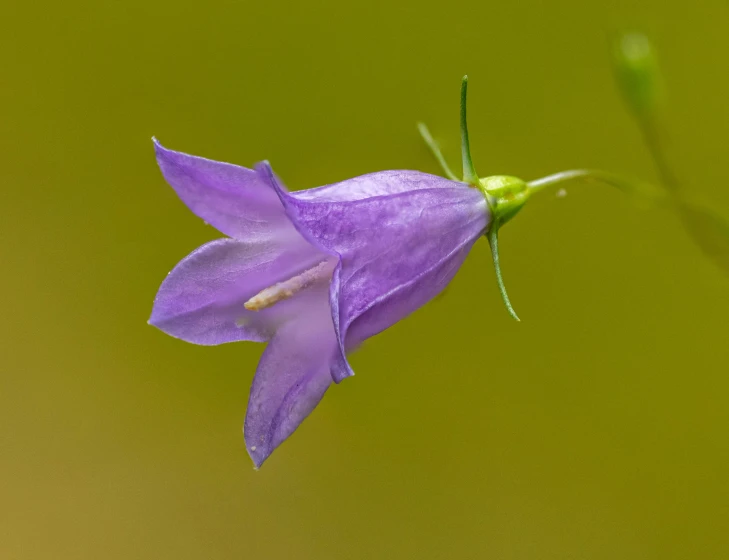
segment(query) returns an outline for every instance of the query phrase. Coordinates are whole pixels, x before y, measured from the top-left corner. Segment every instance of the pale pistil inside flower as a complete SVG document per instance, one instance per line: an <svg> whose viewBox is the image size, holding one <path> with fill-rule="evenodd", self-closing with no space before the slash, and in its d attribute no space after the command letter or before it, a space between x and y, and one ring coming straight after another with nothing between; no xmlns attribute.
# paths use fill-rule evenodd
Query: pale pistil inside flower
<svg viewBox="0 0 729 560"><path fill-rule="evenodd" d="M253 311L259 311L270 307L281 301L286 300L292 297L303 290L316 284L330 281L336 262L328 261L323 261L318 264L287 280L278 283L264 289L244 303L244 307L248 310Z"/></svg>

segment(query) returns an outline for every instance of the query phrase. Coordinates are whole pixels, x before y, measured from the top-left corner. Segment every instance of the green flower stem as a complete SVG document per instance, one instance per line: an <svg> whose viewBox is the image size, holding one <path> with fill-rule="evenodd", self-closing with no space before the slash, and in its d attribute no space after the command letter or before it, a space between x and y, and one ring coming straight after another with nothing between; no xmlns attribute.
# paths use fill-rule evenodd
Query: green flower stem
<svg viewBox="0 0 729 560"><path fill-rule="evenodd" d="M676 192L679 188L679 182L673 170L669 164L664 151L658 121L654 118L637 116L636 120L644 139L644 141L650 153L661 181L668 191Z"/></svg>
<svg viewBox="0 0 729 560"><path fill-rule="evenodd" d="M617 188L623 192L640 199L652 202L662 202L666 197L665 193L660 189L648 183L633 180L611 173L599 170L579 169L560 172L526 183L532 193L540 191L547 187L555 185L572 180L581 180L606 184Z"/></svg>
<svg viewBox="0 0 729 560"><path fill-rule="evenodd" d="M646 35L638 32L618 34L613 41L613 65L617 81L627 105L633 116L652 159L665 192L661 202L674 208L681 218L687 231L699 248L725 272L729 274L729 218L712 206L694 200L694 196L687 192L686 183L678 178L666 155L665 146L665 136L662 132L661 110L664 87L655 49Z"/></svg>

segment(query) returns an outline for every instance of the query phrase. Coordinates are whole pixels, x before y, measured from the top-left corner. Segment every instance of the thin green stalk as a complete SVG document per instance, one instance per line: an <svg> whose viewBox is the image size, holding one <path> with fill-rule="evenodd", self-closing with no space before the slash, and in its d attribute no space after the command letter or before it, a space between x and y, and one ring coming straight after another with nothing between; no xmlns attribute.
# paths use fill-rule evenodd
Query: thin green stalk
<svg viewBox="0 0 729 560"><path fill-rule="evenodd" d="M444 157L441 152L438 144L432 136L428 128L424 123L420 122L418 125L418 129L424 141L438 162L448 178L454 181L461 181L452 171L449 167Z"/></svg>

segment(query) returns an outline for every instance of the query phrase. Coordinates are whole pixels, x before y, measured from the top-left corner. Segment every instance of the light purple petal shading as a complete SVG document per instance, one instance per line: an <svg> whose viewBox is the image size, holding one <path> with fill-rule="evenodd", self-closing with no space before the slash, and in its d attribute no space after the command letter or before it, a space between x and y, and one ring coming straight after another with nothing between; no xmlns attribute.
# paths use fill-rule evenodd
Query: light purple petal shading
<svg viewBox="0 0 729 560"><path fill-rule="evenodd" d="M226 235L251 242L267 240L280 234L280 230L290 230L292 226L286 216L279 198L267 182L261 180L259 174L250 169L226 163L219 162L166 149L155 140L155 150L159 166L165 179L175 190L184 203L199 217Z"/></svg>
<svg viewBox="0 0 729 560"><path fill-rule="evenodd" d="M467 188L466 183L456 183L452 181L424 173L407 170L389 170L366 174L340 182L320 187L303 190L292 193L298 200L309 200L321 202L342 202L359 200L379 196L396 194L408 191L430 188L450 188L460 185Z"/></svg>
<svg viewBox="0 0 729 560"><path fill-rule="evenodd" d="M347 352L355 347L346 348L345 343L346 330L342 331L340 300L341 294L341 284L342 264L341 259L333 273L329 292L330 310L336 336L337 345L335 354L332 361L331 368L332 379L339 384L343 379L353 376L354 372L347 358Z"/></svg>
<svg viewBox="0 0 729 560"><path fill-rule="evenodd" d="M333 278L330 297L334 323L340 344L340 354L331 367L336 382L353 373L346 360L346 352L360 344L365 339L391 326L437 295L452 277L473 243L487 228L489 217L487 203L482 193L461 183L414 171L376 173L380 191L394 193L349 200L334 200L331 192L322 198L289 193L278 184L272 171L269 175L281 198L288 214L300 232L324 251L339 255L341 263ZM348 334L349 326L366 312L366 317L353 337ZM350 185L350 179L329 187L330 191L347 192Z"/></svg>
<svg viewBox="0 0 729 560"><path fill-rule="evenodd" d="M337 343L337 351L331 366L332 377L337 383L345 378L355 375L346 357L345 345L340 326L340 284L341 262L338 262L331 279L329 293L330 312ZM273 171L267 161L256 164L255 169L262 179L269 183L278 195L286 207L290 200L290 196L280 180ZM298 223L294 220L292 222L298 231L310 244L339 261L341 257L335 252L324 248L308 229L299 227Z"/></svg>
<svg viewBox="0 0 729 560"><path fill-rule="evenodd" d="M348 345L356 345L393 325L399 319L408 315L422 306L445 289L460 268L476 240L475 239L457 248L452 253L408 282L403 283L383 296L375 300L348 324L347 339Z"/></svg>
<svg viewBox="0 0 729 560"><path fill-rule="evenodd" d="M317 304L310 304L307 314L300 314L279 328L262 355L252 385L244 427L244 433L247 449L256 466L260 467L273 450L292 434L320 401L332 381L329 365L337 344L331 321L331 315L327 302L327 290L325 285L314 290Z"/></svg>
<svg viewBox="0 0 729 560"><path fill-rule="evenodd" d="M259 242L250 243L229 239L219 239L203 245L180 262L164 280L155 299L150 323L170 335L196 344L213 345L242 340L257 341L268 340L285 313L290 313L291 301L257 312L247 311L244 307L245 302L263 289L297 274L322 260L323 256L299 236L288 243Z"/></svg>

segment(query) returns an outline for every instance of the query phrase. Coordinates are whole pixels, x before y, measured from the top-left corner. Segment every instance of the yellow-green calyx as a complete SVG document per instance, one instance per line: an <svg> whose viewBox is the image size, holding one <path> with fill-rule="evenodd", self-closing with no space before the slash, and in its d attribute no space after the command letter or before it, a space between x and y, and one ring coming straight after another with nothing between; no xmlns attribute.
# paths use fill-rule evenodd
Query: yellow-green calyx
<svg viewBox="0 0 729 560"><path fill-rule="evenodd" d="M481 190L486 198L491 212L491 221L486 234L491 250L496 274L497 284L504 303L510 315L516 320L520 320L512 306L505 287L501 271L498 243L498 233L500 228L520 211L531 192L526 182L516 177L510 176L491 176L479 179L475 186Z"/></svg>
<svg viewBox="0 0 729 560"><path fill-rule="evenodd" d="M467 96L468 78L464 76L461 85L460 123L461 135L461 149L463 172L462 178L458 177L449 167L437 143L424 123L419 123L418 127L422 137L442 167L446 176L450 179L479 189L487 200L490 216L488 228L484 233L490 245L499 291L509 314L518 321L519 319L510 302L502 276L499 251L499 229L518 213L532 194L552 185L575 179L591 180L609 184L627 192L643 195L648 199L656 199L645 186L608 173L592 170L571 170L558 173L528 182L513 176L499 175L479 178L472 161L467 123Z"/></svg>
<svg viewBox="0 0 729 560"><path fill-rule="evenodd" d="M503 282L499 252L499 229L518 213L532 194L567 181L578 180L603 183L615 187L643 203L661 203L672 202L679 205L683 216L704 220L701 230L712 238L702 237L699 241L714 258L726 256L729 252L722 249L729 246L724 241L729 238L729 220L678 197L670 198L678 184L662 158L653 121L660 90L660 81L652 50L646 38L636 34L621 36L616 48L616 66L624 93L641 125L669 192L648 184L595 169L575 169L563 171L527 182L512 176L501 175L479 178L472 160L467 123L467 96L468 78L464 75L461 86L460 124L463 174L461 179L450 169L437 143L423 123L418 125L421 136L450 180L479 189L487 201L490 220L484 235L488 240L491 249L498 287L507 310L514 319L519 320L511 304ZM693 234L698 239L699 233L697 228ZM721 263L729 262L726 258Z"/></svg>
<svg viewBox="0 0 729 560"><path fill-rule="evenodd" d="M451 180L466 183L482 191L487 201L491 215L491 219L485 235L488 239L492 254L496 275L498 288L508 311L514 319L519 320L510 302L506 291L501 272L498 244L498 234L500 227L518 213L530 195L529 186L523 180L510 176L494 176L483 178L479 178L472 160L470 146L467 123L467 94L468 78L464 75L461 86L460 123L461 127L461 148L463 171L463 179L458 178L448 166L437 144L424 124L420 123L419 128L421 135L442 167L447 177Z"/></svg>
<svg viewBox="0 0 729 560"><path fill-rule="evenodd" d="M644 184L632 181L601 171L580 169L565 171L527 182L513 176L499 175L479 178L472 161L467 123L467 94L468 78L464 76L461 87L460 123L461 135L461 149L463 172L462 178L457 176L449 167L436 142L425 125L420 123L419 130L422 137L442 167L446 176L453 181L466 184L481 191L486 199L491 216L488 228L484 233L489 243L491 249L498 287L504 303L509 313L514 319L519 320L510 302L502 276L499 252L499 229L518 213L532 194L550 186L577 179L596 181L614 186L626 192L647 200L660 200L661 192L655 195L654 189L647 188Z"/></svg>
<svg viewBox="0 0 729 560"><path fill-rule="evenodd" d="M441 166L446 176L453 181L466 184L481 191L487 200L490 216L488 228L484 233L490 245L498 288L508 312L514 319L519 320L510 302L502 276L499 252L499 229L518 213L532 194L552 185L575 179L591 180L609 184L628 192L643 194L649 191L642 185L605 172L590 170L569 170L544 177L527 183L517 177L501 175L479 178L472 161L467 123L467 96L468 78L464 76L461 85L460 123L461 135L461 149L463 172L462 178L458 176L450 169L437 143L424 123L419 123L418 127L422 137Z"/></svg>
<svg viewBox="0 0 729 560"><path fill-rule="evenodd" d="M508 221L519 212L529 197L531 192L526 182L516 177L510 176L499 175L479 179L477 187L483 191L487 199L492 215L492 222L496 227L500 227Z"/></svg>

